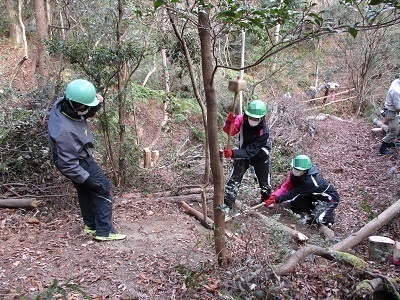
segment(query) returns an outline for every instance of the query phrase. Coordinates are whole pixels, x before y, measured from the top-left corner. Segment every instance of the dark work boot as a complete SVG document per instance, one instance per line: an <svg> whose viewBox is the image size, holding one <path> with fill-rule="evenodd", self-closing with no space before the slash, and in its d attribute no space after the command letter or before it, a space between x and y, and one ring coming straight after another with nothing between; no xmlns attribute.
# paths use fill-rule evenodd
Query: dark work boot
<svg viewBox="0 0 400 300"><path fill-rule="evenodd" d="M380 154L385 155L389 154L393 154L393 152L394 151L390 150L389 151L390 143L387 143L383 141L379 151Z"/></svg>

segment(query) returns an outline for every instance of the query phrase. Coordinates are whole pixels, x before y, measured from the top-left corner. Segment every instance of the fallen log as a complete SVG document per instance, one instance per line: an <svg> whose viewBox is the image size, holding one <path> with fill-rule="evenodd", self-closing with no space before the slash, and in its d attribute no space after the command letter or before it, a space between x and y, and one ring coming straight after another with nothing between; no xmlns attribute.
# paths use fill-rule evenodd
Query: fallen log
<svg viewBox="0 0 400 300"><path fill-rule="evenodd" d="M188 214L195 216L195 217L205 228L209 229L213 229L214 227L214 221L210 218L208 217L204 218L203 214L190 206L185 202L181 201L183 202L179 202L179 205L185 209ZM245 244L245 242L236 236L236 235L225 229L225 235L236 240L237 241L241 244Z"/></svg>
<svg viewBox="0 0 400 300"><path fill-rule="evenodd" d="M309 245L301 248L294 253L285 264L273 271L279 275L284 275L293 271L297 263L311 253L329 259L330 255L335 255L336 259L340 258L341 261L346 261L347 264L351 264L352 259L354 263L365 268L366 264L363 260L345 252L359 244L398 215L400 211L400 199L383 212L376 218L370 222L358 231L340 242L332 246L328 250L317 246Z"/></svg>
<svg viewBox="0 0 400 300"><path fill-rule="evenodd" d="M348 265L354 267L358 267L365 268L368 264L364 261L353 255L346 253L337 252L326 249L319 246L313 245L309 245L302 247L298 250L290 257L286 263L279 267L274 270L274 274L280 276L288 274L294 271L296 266L299 262L310 254L317 255L326 259L331 260L335 260L343 262Z"/></svg>
<svg viewBox="0 0 400 300"><path fill-rule="evenodd" d="M331 240L335 237L334 232L333 230L332 230L326 226L322 224L321 224L318 226L319 232L323 234L326 240Z"/></svg>
<svg viewBox="0 0 400 300"><path fill-rule="evenodd" d="M384 131L387 132L388 128L388 125L384 124L382 121L377 118L376 117L373 121L373 124L377 125L379 127Z"/></svg>
<svg viewBox="0 0 400 300"><path fill-rule="evenodd" d="M7 208L32 208L37 207L38 203L39 202L35 199L37 198L9 198L5 199L0 199L0 207Z"/></svg>
<svg viewBox="0 0 400 300"><path fill-rule="evenodd" d="M180 204L179 205L185 209L187 213L194 216L204 227L208 229L212 229L214 222L212 219L206 216L205 216L200 212L188 205L186 202L182 201L178 203Z"/></svg>
<svg viewBox="0 0 400 300"><path fill-rule="evenodd" d="M301 241L299 242L304 242L308 240L308 237L302 233L289 227L282 224L282 223L278 222L273 219L266 216L253 210L249 210L246 212L257 217L267 224L269 228L270 227L276 227L281 228L290 236L296 240ZM235 205L239 208L243 208L243 204L238 200L236 200Z"/></svg>
<svg viewBox="0 0 400 300"><path fill-rule="evenodd" d="M173 202L171 203L184 201L185 202L201 202L202 200L202 195L200 194L192 194L190 195L171 196L165 197L132 197L126 197L128 196L120 197L115 197L115 205L118 205L133 202ZM211 194L206 194L207 200L211 200L212 199Z"/></svg>
<svg viewBox="0 0 400 300"><path fill-rule="evenodd" d="M357 232L351 235L337 244L333 245L330 249L336 251L346 251L354 247L359 244L372 235L378 230L389 222L394 218L400 213L400 200L398 200L378 216L363 227Z"/></svg>

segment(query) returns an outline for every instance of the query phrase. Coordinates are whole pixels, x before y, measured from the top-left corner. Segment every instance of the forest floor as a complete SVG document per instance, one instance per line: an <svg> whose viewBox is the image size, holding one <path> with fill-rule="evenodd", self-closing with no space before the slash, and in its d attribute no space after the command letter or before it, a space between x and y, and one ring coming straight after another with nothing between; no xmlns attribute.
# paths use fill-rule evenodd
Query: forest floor
<svg viewBox="0 0 400 300"><path fill-rule="evenodd" d="M44 201L35 209L0 209L0 299L127 299L345 299L356 282L352 268L316 257L309 257L298 264L292 274L271 279L264 277L265 269L273 269L284 262L302 245L289 240L283 233L271 230L260 220L249 214L238 217L227 223L227 228L234 233L234 238L227 238L227 247L232 260L230 266L218 267L214 246L213 231L205 228L192 216L188 215L175 201L154 201L148 193L145 198L136 190L128 194L118 195L114 210L115 225L118 231L128 235L126 240L115 242L95 242L91 235L82 232L83 225L76 205L61 211L49 218L48 202ZM315 132L305 147L305 151L319 168L322 175L336 187L342 198L336 211L335 240L325 241L316 228L307 226L280 206L270 209L262 207L258 211L302 232L310 238L306 244L317 244L327 247L353 234L384 210L400 198L400 170L398 166L400 150L391 155L385 156L377 155L382 136L371 134L372 124L359 119L346 119L312 120ZM371 262L371 268L379 273L392 278L400 279L400 268L388 260L381 262ZM251 176L246 176L240 200L249 206L251 201L259 193ZM176 173L160 167L150 171L165 176L160 179L172 187L186 184L183 178L175 178ZM375 233L400 241L400 223L398 218ZM366 240L353 249L353 253L368 261L368 244ZM208 214L212 218L212 199L208 199ZM272 174L275 187L283 179ZM198 202L189 203L196 210L203 211ZM153 129L144 127L143 137ZM60 197L58 201L70 201L70 197ZM230 169L227 161L225 172Z"/></svg>

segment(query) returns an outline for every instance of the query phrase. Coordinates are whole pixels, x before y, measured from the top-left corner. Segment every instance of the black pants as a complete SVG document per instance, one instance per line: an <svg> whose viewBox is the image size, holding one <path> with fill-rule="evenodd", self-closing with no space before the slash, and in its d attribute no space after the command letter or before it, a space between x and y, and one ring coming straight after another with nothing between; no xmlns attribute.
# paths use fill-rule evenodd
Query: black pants
<svg viewBox="0 0 400 300"><path fill-rule="evenodd" d="M103 193L97 193L88 189L82 184L76 183L75 181L71 180L77 191L81 212L84 224L92 229L96 229L96 236L108 236L110 232L115 233L115 230L112 223L112 203L111 184L101 169L91 156L90 158L79 161L80 166L88 172L93 177L103 184L106 191ZM57 167L57 161L55 158L55 163Z"/></svg>
<svg viewBox="0 0 400 300"><path fill-rule="evenodd" d="M233 168L232 168L230 177L225 187L225 191L224 202L229 208L232 208L235 202L239 189L241 183L244 175L250 166L251 164L254 168L254 170L258 180L259 186L261 190L261 200L265 200L268 199L271 193L270 172L270 158L271 157L267 156L261 159L259 157L257 160L241 159L235 159L233 163Z"/></svg>
<svg viewBox="0 0 400 300"><path fill-rule="evenodd" d="M290 202L290 209L295 213L306 212L312 218L309 220L314 222L323 212L324 216L321 223L328 224L334 224L335 215L334 210L337 206L339 202L332 201L328 201L322 198L320 199L314 199L310 196L306 197L298 196L294 201Z"/></svg>

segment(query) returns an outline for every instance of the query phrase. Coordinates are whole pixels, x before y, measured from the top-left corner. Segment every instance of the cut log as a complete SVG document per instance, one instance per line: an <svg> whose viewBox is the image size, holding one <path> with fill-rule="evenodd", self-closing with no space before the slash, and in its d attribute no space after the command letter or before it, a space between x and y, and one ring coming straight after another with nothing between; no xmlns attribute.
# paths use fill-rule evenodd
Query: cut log
<svg viewBox="0 0 400 300"><path fill-rule="evenodd" d="M371 130L372 136L377 136L377 135L382 133L384 132L382 128L372 128Z"/></svg>
<svg viewBox="0 0 400 300"><path fill-rule="evenodd" d="M154 168L155 167L158 165L159 154L159 151L157 150L152 150L151 153L151 164Z"/></svg>
<svg viewBox="0 0 400 300"><path fill-rule="evenodd" d="M150 148L147 147L143 149L143 167L146 168L150 168L151 166L151 153Z"/></svg>
<svg viewBox="0 0 400 300"><path fill-rule="evenodd" d="M32 208L37 207L38 203L36 199L37 198L8 198L6 199L0 199L0 207L7 208Z"/></svg>
<svg viewBox="0 0 400 300"><path fill-rule="evenodd" d="M400 200L398 200L388 208L384 211L376 218L371 221L363 227L357 232L351 235L337 244L333 245L330 249L336 251L346 251L354 247L362 242L378 230L389 222L394 218L400 213Z"/></svg>
<svg viewBox="0 0 400 300"><path fill-rule="evenodd" d="M379 127L384 131L387 132L388 128L388 125L384 124L382 121L377 118L376 117L373 121L373 124L377 125Z"/></svg>
<svg viewBox="0 0 400 300"><path fill-rule="evenodd" d="M368 237L368 243L369 259L370 261L383 262L391 261L393 257L393 253L395 241L389 238L381 236L372 236Z"/></svg>

